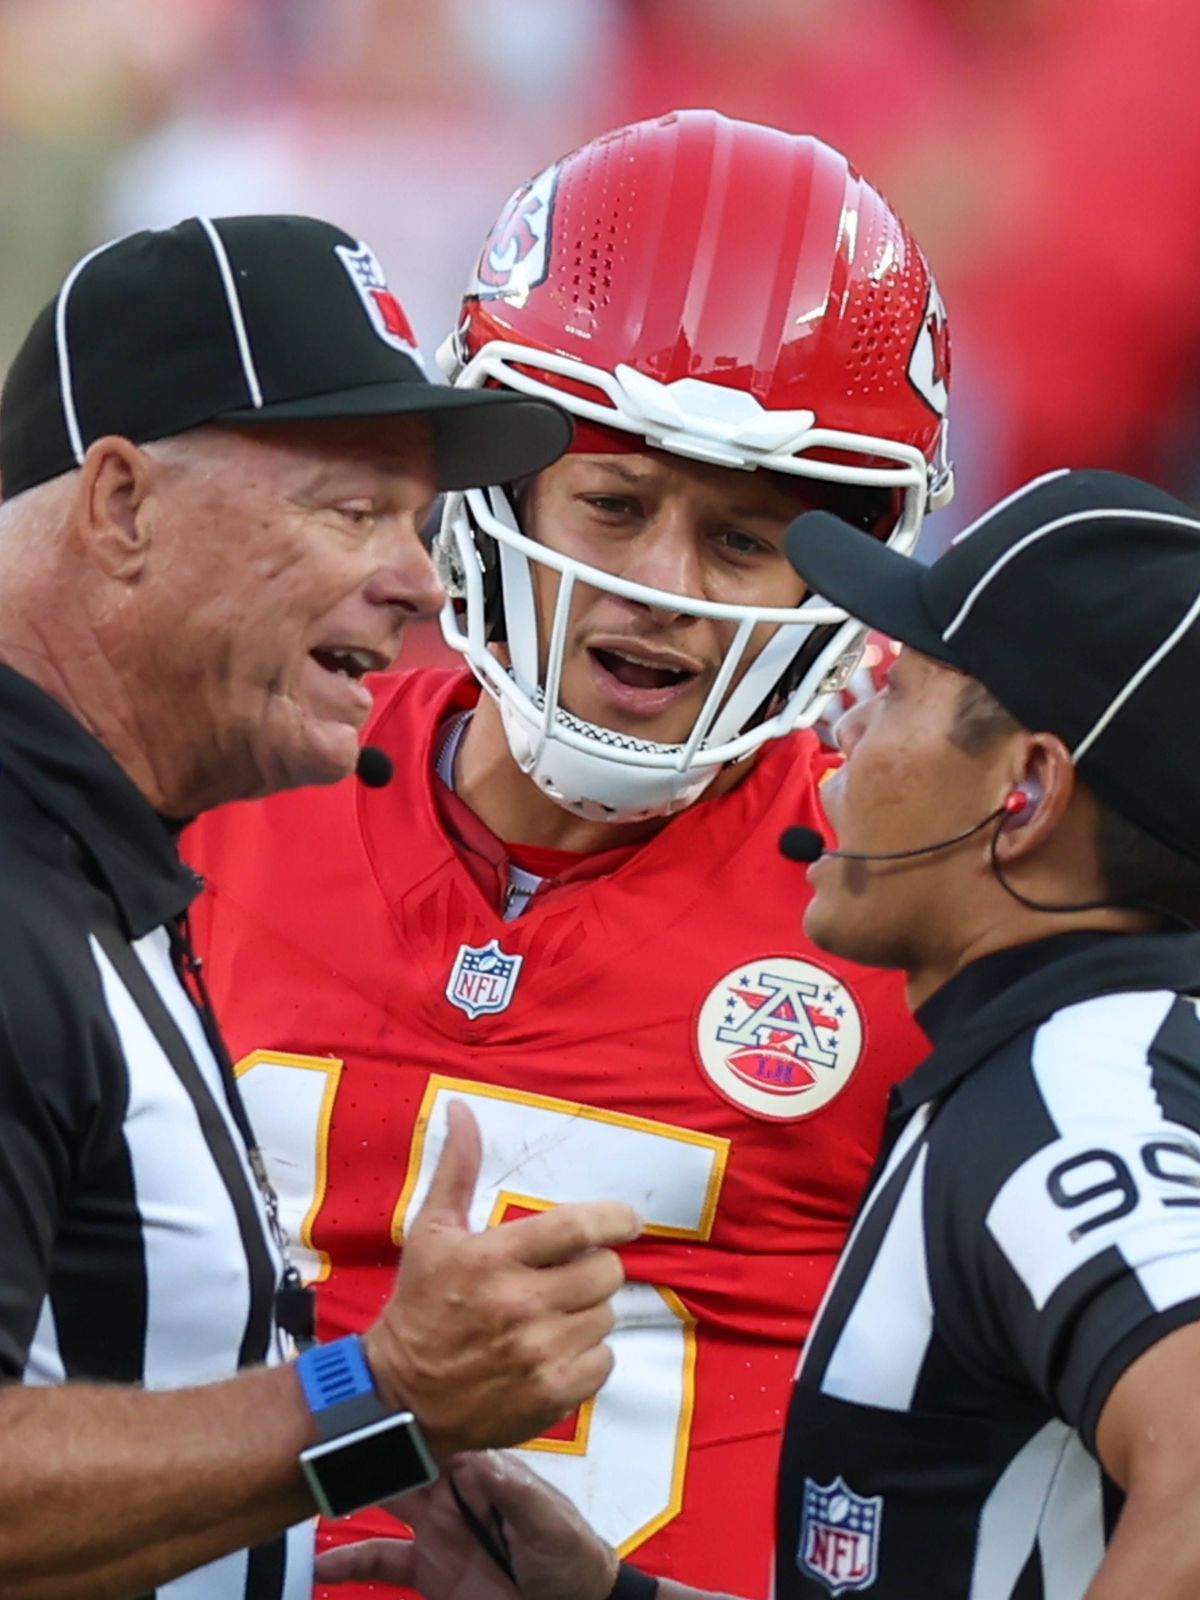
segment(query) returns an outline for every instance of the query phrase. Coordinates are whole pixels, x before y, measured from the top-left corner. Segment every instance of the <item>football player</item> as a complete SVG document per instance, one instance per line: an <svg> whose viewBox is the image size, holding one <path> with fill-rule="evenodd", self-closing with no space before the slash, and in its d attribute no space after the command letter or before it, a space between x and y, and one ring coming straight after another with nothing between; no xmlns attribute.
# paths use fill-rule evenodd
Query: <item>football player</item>
<svg viewBox="0 0 1200 1600"><path fill-rule="evenodd" d="M926 262L898 216L837 152L814 139L690 110L619 130L559 161L514 194L485 244L443 360L454 383L552 396L576 418L574 449L538 477L450 497L435 547L450 597L442 627L469 670L424 670L377 680L369 740L390 758L391 782L284 795L205 818L191 833L189 855L209 881L196 933L302 1268L315 1285L322 1338L362 1328L378 1310L445 1137L447 1102L461 1098L480 1120L486 1156L471 1220L480 1227L575 1198L617 1194L633 1203L647 1224L618 1297L614 1374L592 1403L527 1448L529 1461L574 1499L608 1540L661 1574L749 1596L767 1586L777 1442L798 1351L845 1234L880 1134L887 1089L922 1053L897 977L828 958L803 937L795 869L781 865L776 840L794 822L824 829L817 788L831 761L810 727L859 657L861 630L800 586L781 547L785 526L806 507L831 507L905 552L952 484L945 454L948 353L944 312ZM728 1540L727 1499L747 1481L764 1490L739 1498L739 1538ZM339 1540L369 1533L379 1514L330 1531Z"/></svg>

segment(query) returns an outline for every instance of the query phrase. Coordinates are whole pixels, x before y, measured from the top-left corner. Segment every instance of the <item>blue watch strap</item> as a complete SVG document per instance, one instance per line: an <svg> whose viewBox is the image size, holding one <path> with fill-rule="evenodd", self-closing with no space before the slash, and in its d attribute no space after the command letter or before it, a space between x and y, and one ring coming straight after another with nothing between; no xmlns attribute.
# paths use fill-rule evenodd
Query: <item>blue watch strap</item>
<svg viewBox="0 0 1200 1600"><path fill-rule="evenodd" d="M295 1362L296 1371L322 1440L338 1437L391 1415L378 1394L361 1339L358 1335L350 1335L324 1345L316 1345L303 1352Z"/></svg>

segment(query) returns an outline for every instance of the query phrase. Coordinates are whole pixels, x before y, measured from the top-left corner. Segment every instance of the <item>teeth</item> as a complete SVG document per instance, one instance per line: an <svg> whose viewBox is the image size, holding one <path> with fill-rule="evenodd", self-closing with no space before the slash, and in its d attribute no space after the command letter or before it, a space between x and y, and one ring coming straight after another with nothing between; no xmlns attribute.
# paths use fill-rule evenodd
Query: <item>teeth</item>
<svg viewBox="0 0 1200 1600"><path fill-rule="evenodd" d="M329 652L340 670L345 671L355 667L360 673L372 670L376 659L370 652L362 650L345 648L336 648Z"/></svg>
<svg viewBox="0 0 1200 1600"><path fill-rule="evenodd" d="M348 647L328 647L314 651L315 656L332 670L357 680L367 672L375 670L379 659L372 651Z"/></svg>
<svg viewBox="0 0 1200 1600"><path fill-rule="evenodd" d="M656 670L684 674L691 670L674 664L637 655L618 649L614 649L607 652L636 666L645 667Z"/></svg>

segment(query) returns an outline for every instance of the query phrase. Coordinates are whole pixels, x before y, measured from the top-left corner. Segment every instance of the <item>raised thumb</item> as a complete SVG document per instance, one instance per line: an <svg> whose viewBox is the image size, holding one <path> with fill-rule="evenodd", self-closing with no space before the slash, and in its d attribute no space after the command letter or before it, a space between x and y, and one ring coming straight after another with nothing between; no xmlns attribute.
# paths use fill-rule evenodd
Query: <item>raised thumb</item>
<svg viewBox="0 0 1200 1600"><path fill-rule="evenodd" d="M417 1219L467 1228L470 1208L481 1164L482 1152L480 1132L474 1115L464 1102L452 1099L447 1105L447 1135L425 1199Z"/></svg>

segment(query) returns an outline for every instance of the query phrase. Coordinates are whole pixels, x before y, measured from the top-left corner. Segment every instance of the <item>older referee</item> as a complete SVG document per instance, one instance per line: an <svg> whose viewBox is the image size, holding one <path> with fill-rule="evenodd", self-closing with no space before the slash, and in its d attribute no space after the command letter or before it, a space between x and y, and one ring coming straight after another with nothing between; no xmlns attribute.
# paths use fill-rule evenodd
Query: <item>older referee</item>
<svg viewBox="0 0 1200 1600"><path fill-rule="evenodd" d="M621 1264L604 1245L632 1237L637 1222L623 1205L570 1207L474 1235L465 1220L479 1158L477 1129L462 1106L390 1301L365 1335L309 1347L292 1363L281 1327L308 1345L310 1316L188 939L186 911L199 886L174 850L180 822L221 801L350 775L371 699L363 671L391 663L407 619L434 611L442 594L417 530L437 488L493 482L541 469L568 444L569 422L543 401L439 389L427 383L405 318L367 245L311 218L249 217L191 221L118 241L81 261L34 325L5 382L0 413L0 1141L0 1590L7 1600L88 1600L154 1594L165 1600L311 1600L313 1514L347 1511L428 1479L451 1451L531 1436L595 1391L612 1361L603 1343Z"/></svg>
<svg viewBox="0 0 1200 1600"><path fill-rule="evenodd" d="M823 790L841 847L822 856L818 836L790 829L784 851L814 864L805 927L823 946L851 959L900 967L934 1050L893 1096L885 1148L803 1357L782 1447L774 1595L785 1600L861 1594L888 1600L1188 1600L1200 1593L1200 933L1200 743L1200 517L1174 499L1129 477L1067 471L1035 482L981 518L931 569L906 561L823 513L793 523L788 554L812 589L906 643L884 690L839 723L846 763ZM414 1509L425 1550L336 1552L323 1576L409 1573L432 1600L446 1600L469 1558L476 1600L512 1596L502 1558L526 1600L681 1600L698 1592L628 1568L516 1461L480 1458L459 1471L459 1492L503 1515L507 1549L465 1557L439 1519L440 1486Z"/></svg>

